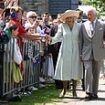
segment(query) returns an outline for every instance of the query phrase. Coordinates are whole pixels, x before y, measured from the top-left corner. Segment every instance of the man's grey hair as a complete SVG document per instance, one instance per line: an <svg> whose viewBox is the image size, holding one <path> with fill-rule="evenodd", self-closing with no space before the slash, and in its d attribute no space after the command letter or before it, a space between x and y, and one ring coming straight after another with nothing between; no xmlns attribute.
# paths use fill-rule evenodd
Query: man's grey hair
<svg viewBox="0 0 105 105"><path fill-rule="evenodd" d="M95 16L96 14L96 9L92 8L94 9L90 9L88 12L92 11L90 12L94 13Z"/></svg>

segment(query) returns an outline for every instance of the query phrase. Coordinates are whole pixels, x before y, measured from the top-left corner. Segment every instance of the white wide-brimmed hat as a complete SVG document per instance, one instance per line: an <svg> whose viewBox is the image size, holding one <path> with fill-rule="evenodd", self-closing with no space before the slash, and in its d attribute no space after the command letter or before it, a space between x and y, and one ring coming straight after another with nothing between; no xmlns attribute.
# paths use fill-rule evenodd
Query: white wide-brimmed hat
<svg viewBox="0 0 105 105"><path fill-rule="evenodd" d="M60 20L62 21L66 21L64 20L68 17L73 17L78 18L80 14L80 11L72 10L67 10L61 15Z"/></svg>

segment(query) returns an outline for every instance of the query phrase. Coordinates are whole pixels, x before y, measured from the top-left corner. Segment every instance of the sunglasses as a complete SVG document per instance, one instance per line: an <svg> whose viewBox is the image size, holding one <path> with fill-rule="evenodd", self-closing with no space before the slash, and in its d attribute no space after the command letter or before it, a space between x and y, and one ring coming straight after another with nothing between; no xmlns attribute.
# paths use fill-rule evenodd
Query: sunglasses
<svg viewBox="0 0 105 105"><path fill-rule="evenodd" d="M30 16L30 18L37 18L37 16Z"/></svg>

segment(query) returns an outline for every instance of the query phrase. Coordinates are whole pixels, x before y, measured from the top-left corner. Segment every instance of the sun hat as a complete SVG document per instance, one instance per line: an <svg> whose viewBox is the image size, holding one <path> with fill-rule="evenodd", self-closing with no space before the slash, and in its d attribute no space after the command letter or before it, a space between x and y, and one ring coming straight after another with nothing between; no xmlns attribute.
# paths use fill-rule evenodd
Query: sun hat
<svg viewBox="0 0 105 105"><path fill-rule="evenodd" d="M12 11L14 11L18 12L19 10L23 11L23 9L19 6L14 6L10 7L11 12Z"/></svg>
<svg viewBox="0 0 105 105"><path fill-rule="evenodd" d="M78 18L80 13L80 11L72 10L66 10L62 15L61 13L60 20L62 21L66 21L64 20L68 17L73 17Z"/></svg>

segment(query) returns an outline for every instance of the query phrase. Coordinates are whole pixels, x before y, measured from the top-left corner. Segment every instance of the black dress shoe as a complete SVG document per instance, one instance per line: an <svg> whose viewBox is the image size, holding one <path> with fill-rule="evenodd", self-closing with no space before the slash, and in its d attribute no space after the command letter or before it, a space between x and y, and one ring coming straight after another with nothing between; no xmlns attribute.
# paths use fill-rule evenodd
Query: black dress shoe
<svg viewBox="0 0 105 105"><path fill-rule="evenodd" d="M88 92L86 92L85 101L87 101L92 100L93 96L93 94Z"/></svg>
<svg viewBox="0 0 105 105"><path fill-rule="evenodd" d="M92 97L92 99L98 99L98 95L97 94L93 94Z"/></svg>
<svg viewBox="0 0 105 105"><path fill-rule="evenodd" d="M91 99L93 98L92 95L89 95L85 96L85 101L93 100Z"/></svg>
<svg viewBox="0 0 105 105"><path fill-rule="evenodd" d="M91 96L92 94L93 93L86 92L86 94Z"/></svg>

